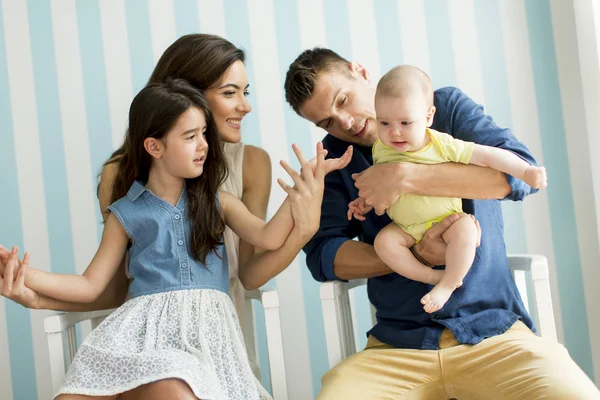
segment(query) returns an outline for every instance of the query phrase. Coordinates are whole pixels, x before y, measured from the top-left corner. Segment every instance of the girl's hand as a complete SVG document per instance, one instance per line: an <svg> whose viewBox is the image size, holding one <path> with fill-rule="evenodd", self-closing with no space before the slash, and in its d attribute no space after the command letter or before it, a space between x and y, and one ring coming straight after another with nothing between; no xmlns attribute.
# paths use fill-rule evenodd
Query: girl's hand
<svg viewBox="0 0 600 400"><path fill-rule="evenodd" d="M38 293L25 286L25 277L29 263L29 253L26 252L21 263L18 258L18 248L14 246L5 264L3 276L0 279L0 286L3 296L27 308L37 309L39 305L39 297Z"/></svg>
<svg viewBox="0 0 600 400"><path fill-rule="evenodd" d="M288 193L291 204L292 214L295 224L294 229L298 229L301 237L307 241L317 232L320 223L321 205L324 188L324 178L326 174L325 151L321 142L317 143L317 154L313 169L311 162L307 160L297 145L293 144L293 149L302 168L300 174L284 161L280 162L282 166L295 182L295 186L293 188L286 184L282 179L277 179L280 186ZM351 151L348 157L346 153L343 157L344 161L338 165L349 162L351 155Z"/></svg>
<svg viewBox="0 0 600 400"><path fill-rule="evenodd" d="M4 271L8 262L11 252L7 249L4 246L0 245L0 277L3 277L4 273Z"/></svg>

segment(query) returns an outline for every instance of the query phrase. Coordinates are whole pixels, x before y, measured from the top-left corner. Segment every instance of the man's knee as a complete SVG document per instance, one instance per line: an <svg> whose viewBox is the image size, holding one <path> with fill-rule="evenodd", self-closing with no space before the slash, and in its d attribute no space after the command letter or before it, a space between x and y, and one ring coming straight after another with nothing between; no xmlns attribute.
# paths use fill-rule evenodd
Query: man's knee
<svg viewBox="0 0 600 400"><path fill-rule="evenodd" d="M348 397L346 394L351 386L354 379L352 379L352 366L347 362L342 362L324 374L321 380L322 385L321 390L316 400L335 400L343 398L348 399L359 398L357 397Z"/></svg>

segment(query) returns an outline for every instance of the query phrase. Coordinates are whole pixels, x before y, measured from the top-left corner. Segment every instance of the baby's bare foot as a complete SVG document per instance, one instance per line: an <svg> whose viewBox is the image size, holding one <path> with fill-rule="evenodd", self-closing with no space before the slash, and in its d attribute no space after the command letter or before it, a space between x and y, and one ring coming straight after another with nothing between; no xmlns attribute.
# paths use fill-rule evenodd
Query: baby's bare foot
<svg viewBox="0 0 600 400"><path fill-rule="evenodd" d="M547 175L546 171L544 167L529 166L525 172L524 181L532 187L538 189L545 188L547 185Z"/></svg>
<svg viewBox="0 0 600 400"><path fill-rule="evenodd" d="M428 313L432 313L437 311L443 307L455 289L451 286L449 287L438 284L427 294L421 299L421 302L424 306L424 310Z"/></svg>

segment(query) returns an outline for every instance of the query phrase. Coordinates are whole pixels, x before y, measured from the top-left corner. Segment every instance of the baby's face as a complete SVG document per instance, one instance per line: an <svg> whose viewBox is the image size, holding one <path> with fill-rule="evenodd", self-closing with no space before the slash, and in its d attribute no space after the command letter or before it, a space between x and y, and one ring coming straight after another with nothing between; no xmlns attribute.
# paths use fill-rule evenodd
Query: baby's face
<svg viewBox="0 0 600 400"><path fill-rule="evenodd" d="M377 130L378 136L382 143L401 152L414 151L421 149L427 142L426 137L426 128L430 126L433 120L433 115L435 111L435 107L429 107L423 96L418 95L403 97L384 96L376 95L375 100L375 107L377 119Z"/></svg>

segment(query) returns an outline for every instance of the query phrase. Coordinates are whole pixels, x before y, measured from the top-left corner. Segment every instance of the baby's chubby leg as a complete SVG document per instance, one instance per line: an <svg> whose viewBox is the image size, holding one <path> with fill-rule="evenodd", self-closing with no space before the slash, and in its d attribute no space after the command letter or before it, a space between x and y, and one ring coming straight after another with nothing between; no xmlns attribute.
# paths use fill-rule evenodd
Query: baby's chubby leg
<svg viewBox="0 0 600 400"><path fill-rule="evenodd" d="M442 236L447 245L446 252L446 267L445 272L440 282L426 295L421 299L425 312L432 313L442 308L456 288L460 287L465 276L469 270L474 260L478 237L478 232L477 227L472 218L465 214L451 225Z"/></svg>
<svg viewBox="0 0 600 400"><path fill-rule="evenodd" d="M399 274L409 279L433 285L439 283L443 275L443 271L434 270L422 264L415 258L409 248L415 244L415 239L396 224L392 222L381 230L376 237L374 243L374 248L379 257L393 270Z"/></svg>

